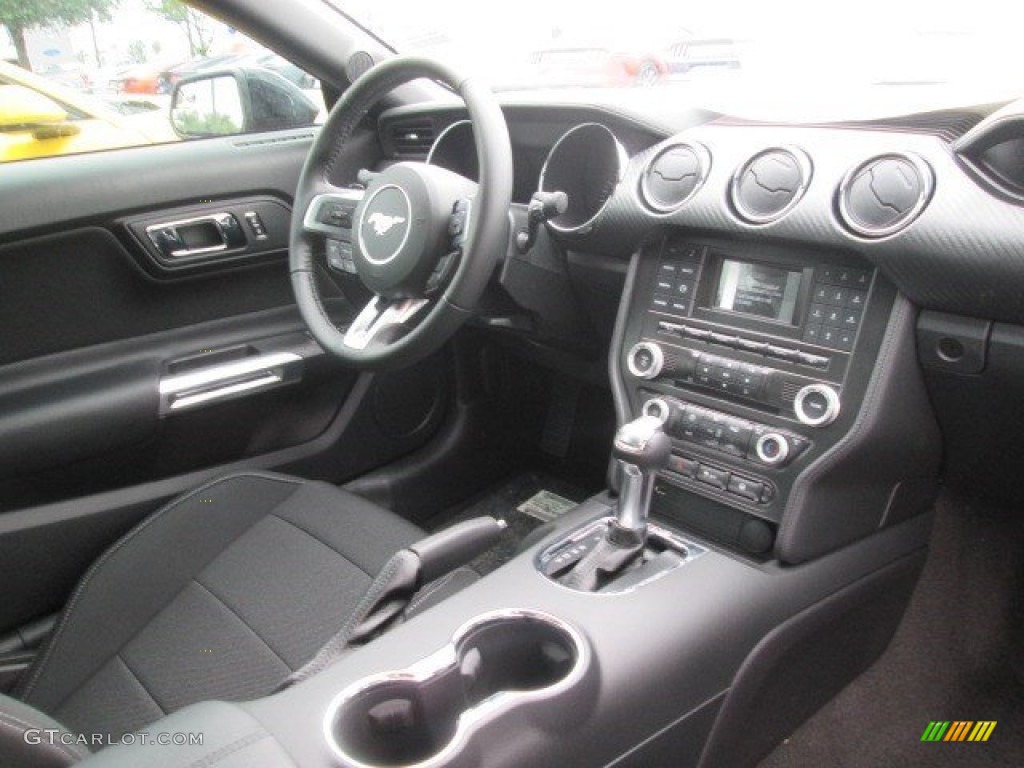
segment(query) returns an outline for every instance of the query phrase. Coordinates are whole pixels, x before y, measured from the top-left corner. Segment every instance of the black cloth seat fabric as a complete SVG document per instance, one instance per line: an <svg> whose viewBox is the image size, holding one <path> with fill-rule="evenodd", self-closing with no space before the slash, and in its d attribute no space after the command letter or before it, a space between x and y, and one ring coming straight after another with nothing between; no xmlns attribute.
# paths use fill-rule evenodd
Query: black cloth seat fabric
<svg viewBox="0 0 1024 768"><path fill-rule="evenodd" d="M109 549L92 567L74 592L50 642L16 693L20 699L81 734L106 734L115 740L191 703L212 699L239 700L265 696L308 660L338 631L381 567L397 551L423 537L423 531L391 513L331 485L267 473L248 472L221 478L177 499L149 517Z"/></svg>

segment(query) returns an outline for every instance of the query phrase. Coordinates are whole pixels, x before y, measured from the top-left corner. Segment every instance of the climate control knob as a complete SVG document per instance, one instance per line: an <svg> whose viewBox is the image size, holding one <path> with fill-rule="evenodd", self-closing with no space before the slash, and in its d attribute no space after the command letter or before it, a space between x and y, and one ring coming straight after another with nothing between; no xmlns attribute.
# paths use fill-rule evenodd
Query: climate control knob
<svg viewBox="0 0 1024 768"><path fill-rule="evenodd" d="M657 418L663 425L667 425L672 413L671 407L667 401L661 398L651 398L644 403L642 407L642 414L646 416L651 416Z"/></svg>
<svg viewBox="0 0 1024 768"><path fill-rule="evenodd" d="M665 363L664 354L659 345L651 342L641 342L634 345L630 350L627 356L627 368L632 375L641 379L654 379L659 375Z"/></svg>
<svg viewBox="0 0 1024 768"><path fill-rule="evenodd" d="M769 432L760 436L755 443L755 452L758 459L768 465L779 465L786 461L790 452L789 442L785 436L779 433Z"/></svg>
<svg viewBox="0 0 1024 768"><path fill-rule="evenodd" d="M801 423L814 427L822 427L827 426L834 422L839 414L841 405L839 395L832 387L825 384L816 383L805 386L797 393L794 402L794 412Z"/></svg>

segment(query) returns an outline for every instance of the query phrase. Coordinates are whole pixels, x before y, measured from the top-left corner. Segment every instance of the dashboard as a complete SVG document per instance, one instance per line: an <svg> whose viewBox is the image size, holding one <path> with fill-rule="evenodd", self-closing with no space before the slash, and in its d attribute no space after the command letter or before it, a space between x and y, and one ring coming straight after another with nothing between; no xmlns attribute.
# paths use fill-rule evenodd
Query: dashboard
<svg viewBox="0 0 1024 768"><path fill-rule="evenodd" d="M817 125L763 125L681 108L669 120L607 103L505 103L516 168L512 229L526 228L525 210L534 193L565 192L569 206L550 219L532 251L508 250L493 286L503 308L491 328L596 359L611 346L611 382L620 421L644 414L657 416L673 439L673 455L655 490L654 514L750 557L803 561L920 511L933 498L941 442L928 399L934 399L943 427L963 428L964 405L942 402L951 376L980 373L993 323L1024 323L1024 279L1017 260L1024 242L1024 205L1017 157L1024 130L1021 105L934 113L871 122ZM392 109L379 119L380 138L390 160L425 159L472 178L476 171L472 129L458 105ZM973 429L983 431L992 419L979 418Z"/></svg>

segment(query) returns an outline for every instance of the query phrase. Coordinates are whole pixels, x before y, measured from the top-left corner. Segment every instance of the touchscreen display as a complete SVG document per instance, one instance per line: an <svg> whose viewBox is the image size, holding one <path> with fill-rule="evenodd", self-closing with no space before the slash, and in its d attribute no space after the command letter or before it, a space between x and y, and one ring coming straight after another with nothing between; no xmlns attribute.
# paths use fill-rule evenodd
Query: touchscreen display
<svg viewBox="0 0 1024 768"><path fill-rule="evenodd" d="M802 272L767 265L724 259L715 298L715 308L792 324L795 313L802 276Z"/></svg>

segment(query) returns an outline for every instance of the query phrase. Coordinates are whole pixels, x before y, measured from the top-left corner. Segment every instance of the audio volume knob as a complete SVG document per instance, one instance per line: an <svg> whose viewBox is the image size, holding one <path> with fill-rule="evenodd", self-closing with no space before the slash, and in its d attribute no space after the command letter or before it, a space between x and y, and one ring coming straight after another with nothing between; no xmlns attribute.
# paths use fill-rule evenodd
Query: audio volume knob
<svg viewBox="0 0 1024 768"><path fill-rule="evenodd" d="M654 379L659 375L664 365L664 353L659 345L649 342L641 342L634 345L630 350L627 356L627 367L630 373L639 379Z"/></svg>
<svg viewBox="0 0 1024 768"><path fill-rule="evenodd" d="M653 398L648 400L642 405L642 415L656 417L665 426L668 422L672 412L671 407L667 401L661 398Z"/></svg>
<svg viewBox="0 0 1024 768"><path fill-rule="evenodd" d="M783 463L788 458L790 450L788 441L784 435L773 432L769 432L760 436L755 444L755 452L758 459L767 465L777 465Z"/></svg>
<svg viewBox="0 0 1024 768"><path fill-rule="evenodd" d="M805 386L797 393L794 402L794 412L801 423L814 427L822 427L827 426L834 422L839 415L841 403L838 393L831 387L825 384L816 383Z"/></svg>

